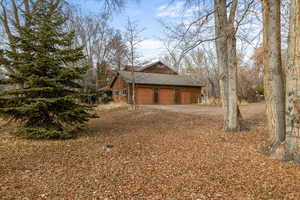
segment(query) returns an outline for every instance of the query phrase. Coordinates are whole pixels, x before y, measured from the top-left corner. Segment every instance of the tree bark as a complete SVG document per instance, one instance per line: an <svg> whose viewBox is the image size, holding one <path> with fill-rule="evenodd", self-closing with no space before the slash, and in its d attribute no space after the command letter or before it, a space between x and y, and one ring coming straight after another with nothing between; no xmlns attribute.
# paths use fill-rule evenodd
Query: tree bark
<svg viewBox="0 0 300 200"><path fill-rule="evenodd" d="M224 130L230 132L235 132L241 130L241 114L239 110L237 98L237 65L236 46L235 29L234 24L236 13L237 6L238 0L233 0L228 19L227 14L227 8L226 1L222 0L215 0L215 30L217 39L216 40L216 45L218 61L218 64L220 72L220 90L222 102L224 113Z"/></svg>
<svg viewBox="0 0 300 200"><path fill-rule="evenodd" d="M133 104L132 108L135 109L136 107L135 108L136 103L135 98L136 100L135 95L135 72L134 59L135 61L134 52L134 48L135 48L133 44L134 40L134 38L132 38L131 45L131 65L132 69L131 67L132 83L132 106Z"/></svg>
<svg viewBox="0 0 300 200"><path fill-rule="evenodd" d="M240 123L240 114L238 106L237 89L237 66L236 45L235 30L232 24L230 22L229 27L229 33L227 37L228 49L228 78L228 96L229 100L228 109L229 122L227 127L228 131L237 131L241 130Z"/></svg>
<svg viewBox="0 0 300 200"><path fill-rule="evenodd" d="M266 111L268 127L270 135L269 153L276 152L278 147L285 139L285 105L284 86L282 66L281 60L281 56L280 13L280 0L262 0L263 9L264 31L264 62L265 72L264 76L265 92L265 97L267 110Z"/></svg>
<svg viewBox="0 0 300 200"><path fill-rule="evenodd" d="M131 71L132 79L132 101L133 109L135 109L135 103L136 105L135 98L135 76L133 62L132 63L132 67Z"/></svg>
<svg viewBox="0 0 300 200"><path fill-rule="evenodd" d="M300 161L300 98L300 2L297 0L292 0L290 10L290 20L288 48L288 63L286 71L286 152L289 160L290 159Z"/></svg>
<svg viewBox="0 0 300 200"><path fill-rule="evenodd" d="M228 58L226 53L227 51L227 44L225 32L224 27L226 26L227 20L226 6L226 2L221 0L215 0L215 11L216 9L215 16L215 33L217 38L215 44L216 42L217 60L219 69L220 77L219 76L220 84L220 92L224 114L224 122L223 126L225 130L228 125L228 97L227 99L228 93Z"/></svg>

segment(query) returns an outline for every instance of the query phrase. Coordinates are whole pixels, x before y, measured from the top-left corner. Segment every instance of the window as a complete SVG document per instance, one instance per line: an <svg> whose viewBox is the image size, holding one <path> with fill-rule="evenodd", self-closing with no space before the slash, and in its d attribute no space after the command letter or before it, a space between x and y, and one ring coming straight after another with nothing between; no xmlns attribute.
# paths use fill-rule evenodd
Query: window
<svg viewBox="0 0 300 200"><path fill-rule="evenodd" d="M118 91L115 91L114 93L115 95L126 96L127 94L127 89L122 89Z"/></svg>

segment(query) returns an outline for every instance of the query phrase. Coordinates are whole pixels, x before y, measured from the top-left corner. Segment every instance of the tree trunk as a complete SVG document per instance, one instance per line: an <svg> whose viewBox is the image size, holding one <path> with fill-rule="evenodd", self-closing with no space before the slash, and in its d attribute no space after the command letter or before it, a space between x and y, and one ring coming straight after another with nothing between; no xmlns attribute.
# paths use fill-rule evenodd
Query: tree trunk
<svg viewBox="0 0 300 200"><path fill-rule="evenodd" d="M135 110L136 109L135 104L136 106L135 95L135 77L134 64L133 60L134 62L134 56L132 51L132 56L131 60L132 58L131 63L132 67L131 71L132 79L132 106L133 104L132 108Z"/></svg>
<svg viewBox="0 0 300 200"><path fill-rule="evenodd" d="M290 9L290 20L288 48L288 63L286 71L286 152L289 159L300 161L300 99L300 2L297 0L293 0Z"/></svg>
<svg viewBox="0 0 300 200"><path fill-rule="evenodd" d="M225 32L224 27L226 26L227 20L226 6L226 2L221 0L215 0L215 33L217 38L216 41L217 61L219 69L220 77L219 76L220 84L220 92L224 114L224 124L223 124L225 131L228 126L228 97L227 99L228 93L228 62L228 58L226 52L227 52L227 48L226 35L223 33Z"/></svg>
<svg viewBox="0 0 300 200"><path fill-rule="evenodd" d="M215 86L216 88L214 81L209 78L208 77L208 81L211 86L211 94L207 93L209 94L206 96L212 95L210 96L217 97L216 93L216 89Z"/></svg>
<svg viewBox="0 0 300 200"><path fill-rule="evenodd" d="M229 119L228 124L227 131L238 131L241 129L240 124L241 112L240 114L238 106L237 89L237 64L236 47L235 28L234 30L233 24L229 24L228 31L227 39L228 55L228 108L228 117Z"/></svg>
<svg viewBox="0 0 300 200"><path fill-rule="evenodd" d="M132 100L133 108L135 108L135 103L136 105L135 98L135 75L134 70L133 68L131 72L132 78Z"/></svg>
<svg viewBox="0 0 300 200"><path fill-rule="evenodd" d="M237 102L237 68L236 45L235 32L234 23L237 1L233 1L233 6L231 7L229 19L227 19L227 10L226 1L222 0L215 0L215 21L216 43L217 57L220 75L220 92L224 114L224 130L230 132L241 131L241 114L240 114Z"/></svg>
<svg viewBox="0 0 300 200"><path fill-rule="evenodd" d="M282 67L281 60L280 21L280 0L263 0L264 35L264 64L265 72L264 76L265 92L265 97L267 110L266 112L267 116L267 120L270 136L270 140L269 153L273 153L276 152L279 146L285 139L285 108L284 85Z"/></svg>

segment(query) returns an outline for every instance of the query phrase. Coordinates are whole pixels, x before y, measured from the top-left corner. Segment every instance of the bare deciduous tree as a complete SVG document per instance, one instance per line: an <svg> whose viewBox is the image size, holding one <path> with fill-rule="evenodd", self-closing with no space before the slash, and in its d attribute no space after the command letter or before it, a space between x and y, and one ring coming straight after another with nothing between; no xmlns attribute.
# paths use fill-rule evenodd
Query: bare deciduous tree
<svg viewBox="0 0 300 200"><path fill-rule="evenodd" d="M117 31L115 35L109 44L110 52L110 58L112 65L117 69L115 70L120 71L125 64L125 63L129 62L127 60L127 47L121 33Z"/></svg>
<svg viewBox="0 0 300 200"><path fill-rule="evenodd" d="M290 20L288 50L288 64L286 70L286 132L286 150L288 159L300 160L300 149L299 151L300 143L299 137L300 121L300 98L299 94L300 88L300 72L299 68L300 64L300 57L299 59L300 51L300 2L296 0L291 1L292 4L290 8Z"/></svg>
<svg viewBox="0 0 300 200"><path fill-rule="evenodd" d="M281 42L280 19L280 0L262 0L263 9L264 39L264 76L265 92L265 96L267 111L267 119L268 127L270 135L270 153L275 151L278 146L285 140L285 104L284 89L283 74L281 58Z"/></svg>
<svg viewBox="0 0 300 200"><path fill-rule="evenodd" d="M96 91L101 87L103 87L107 85L109 81L107 75L107 70L113 67L111 62L117 59L119 60L118 66L120 65L125 56L125 45L120 34L120 32L111 27L108 22L110 16L105 13L97 16L73 16L70 24L70 28L75 30L76 37L75 44L77 46L83 46L85 51L86 59L86 64L90 67L85 84L87 88L87 84L94 86Z"/></svg>
<svg viewBox="0 0 300 200"><path fill-rule="evenodd" d="M133 108L135 108L135 67L137 64L139 56L137 50L142 40L140 37L141 32L145 31L144 30L144 29L139 28L138 24L130 19L131 18L128 18L126 28L125 34L125 38L127 46L127 54L128 62L130 63L131 67L131 73L132 79L131 90L128 94L130 95L131 93L131 101L133 105Z"/></svg>
<svg viewBox="0 0 300 200"><path fill-rule="evenodd" d="M214 0L215 16L215 30L217 39L216 40L216 47L218 59L218 64L220 68L220 86L222 102L224 110L224 131L237 131L241 130L241 116L239 111L237 95L237 66L236 43L236 31L235 22L238 2L237 0L233 0L230 7L229 14L227 11L227 6L226 1L220 0Z"/></svg>
<svg viewBox="0 0 300 200"><path fill-rule="evenodd" d="M171 44L176 40L175 45L170 45L173 49L167 51L172 53L170 57L176 57L179 61L187 55L189 51L206 42L215 41L219 71L221 97L224 109L224 131L238 131L242 129L241 121L242 117L239 111L237 96L237 66L236 43L236 35L240 26L253 6L255 0L245 1L239 4L238 0L229 1L223 0L215 0L213 7L210 3L206 4L206 8L204 9L199 6L205 1L188 1L186 3L193 6L197 12L195 19L187 22L179 23L179 25L172 26L168 23L165 27L167 37L171 39ZM215 34L209 34L214 27L215 31ZM176 54L172 52L178 52L178 48L183 50ZM214 23L212 23L212 16L214 16ZM239 14L236 13L239 8Z"/></svg>
<svg viewBox="0 0 300 200"><path fill-rule="evenodd" d="M24 16L29 15L34 11L40 0L3 0L1 1L0 2L0 7L1 7L0 11L1 33L2 31L4 37L1 38L1 43L4 48L8 48L14 51L16 51L16 50L12 42L12 39L15 33L16 26L19 26L24 23L25 24L30 24L28 23L28 19ZM4 65L7 72L12 74L16 72L15 70L16 70L15 66Z"/></svg>
<svg viewBox="0 0 300 200"><path fill-rule="evenodd" d="M194 49L205 42L209 42L214 41L215 38L214 35L209 35L213 28L210 24L212 21L211 15L212 17L213 12L206 11L200 16L198 16L196 20L188 21L190 20L184 20L179 22L165 21L161 20L159 21L162 27L163 27L162 31L165 37L160 39L164 45L164 48L167 52L169 58L172 62L172 66L180 73L183 69L182 63L185 57Z"/></svg>
<svg viewBox="0 0 300 200"><path fill-rule="evenodd" d="M193 50L186 56L185 57L185 73L188 74L195 79L202 82L206 84L206 86L207 96L218 97L219 95L219 83L218 78L219 74L218 72L218 68L215 62L216 57L213 52L212 49L202 49L198 48L198 49Z"/></svg>

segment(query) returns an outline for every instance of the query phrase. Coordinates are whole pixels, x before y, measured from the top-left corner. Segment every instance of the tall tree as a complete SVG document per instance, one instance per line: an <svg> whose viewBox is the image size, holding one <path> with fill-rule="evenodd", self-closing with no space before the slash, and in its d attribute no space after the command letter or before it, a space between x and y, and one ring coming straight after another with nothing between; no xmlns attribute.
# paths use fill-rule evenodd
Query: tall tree
<svg viewBox="0 0 300 200"><path fill-rule="evenodd" d="M237 98L237 67L236 44L236 38L235 36L236 32L235 21L237 9L238 0L233 0L229 10L229 15L227 12L227 6L226 1L222 0L214 0L215 16L215 23L216 45L218 65L220 68L220 89L223 107L224 109L224 130L227 131L232 132L241 130L241 115L239 111L238 103Z"/></svg>
<svg viewBox="0 0 300 200"><path fill-rule="evenodd" d="M18 84L23 85L23 88L7 90L0 93L0 116L22 122L22 127L19 128L18 134L30 138L68 138L72 137L77 129L90 118L95 116L87 112L92 108L85 105L77 104L76 101L81 96L78 90L82 87L78 82L86 71L86 67L73 66L84 58L81 48L73 48L74 32L68 32L64 31L64 25L67 19L63 14L61 0L44 0L38 2L36 10L30 14L24 13L24 17L28 20L26 25L16 25L16 34L11 36L11 45L15 48L9 49L4 51L4 65L14 66L14 74L8 73L7 78L1 81L1 83L8 84Z"/></svg>
<svg viewBox="0 0 300 200"><path fill-rule="evenodd" d="M19 26L24 25L28 26L29 24L28 18L23 17L20 13L23 12L28 16L35 11L40 0L31 0L33 1L25 0L7 0L3 1L0 1L0 20L1 26L0 28L3 33L3 37L0 38L0 42L1 42L3 46L6 46L6 48L10 48L11 50L16 51L15 47L12 45L12 41L14 33L16 30L16 26ZM6 65L5 64L5 68L10 74L14 73L14 66Z"/></svg>
<svg viewBox="0 0 300 200"><path fill-rule="evenodd" d="M130 63L131 67L131 74L132 78L131 91L128 93L131 94L131 103L133 104L133 108L135 108L135 72L134 74L135 71L139 56L137 50L137 49L139 45L142 41L140 38L140 33L144 30L139 28L137 22L135 22L128 18L125 35L125 39L127 43L127 54L128 62Z"/></svg>
<svg viewBox="0 0 300 200"><path fill-rule="evenodd" d="M103 87L103 80L98 80L101 76L101 67L104 68L109 62L109 53L112 48L108 46L113 38L114 38L115 30L108 25L108 20L110 16L105 13L98 16L90 17L92 16L72 16L70 23L70 28L75 30L75 46L84 46L84 52L86 56L86 62L90 69L86 75L84 91L87 92L89 87L95 88L96 92L100 85Z"/></svg>
<svg viewBox="0 0 300 200"><path fill-rule="evenodd" d="M300 98L299 94L300 88L300 35L300 2L297 0L292 0L290 10L290 20L288 48L288 64L286 70L286 149L287 155L289 159L300 160L300 153L299 149L300 145L299 135L300 125Z"/></svg>
<svg viewBox="0 0 300 200"><path fill-rule="evenodd" d="M280 19L280 0L262 0L263 10L263 14L264 34L263 32L264 40L263 44L264 48L264 56L263 60L264 64L264 78L266 107L267 119L268 127L270 135L270 144L269 148L270 153L274 152L279 145L285 140L285 105L284 86L282 65L281 58L281 42Z"/></svg>
<svg viewBox="0 0 300 200"><path fill-rule="evenodd" d="M108 45L111 50L109 55L110 55L112 65L114 66L117 71L120 71L127 61L126 58L127 52L127 48L125 42L121 33L117 31L114 37L110 42L109 45Z"/></svg>
<svg viewBox="0 0 300 200"><path fill-rule="evenodd" d="M215 97L219 96L219 91L218 68L215 61L217 57L213 54L216 53L211 49L202 49L198 48L191 51L185 58L185 65L186 73L188 74L195 79L201 82L206 83L206 86L207 96L211 96Z"/></svg>

